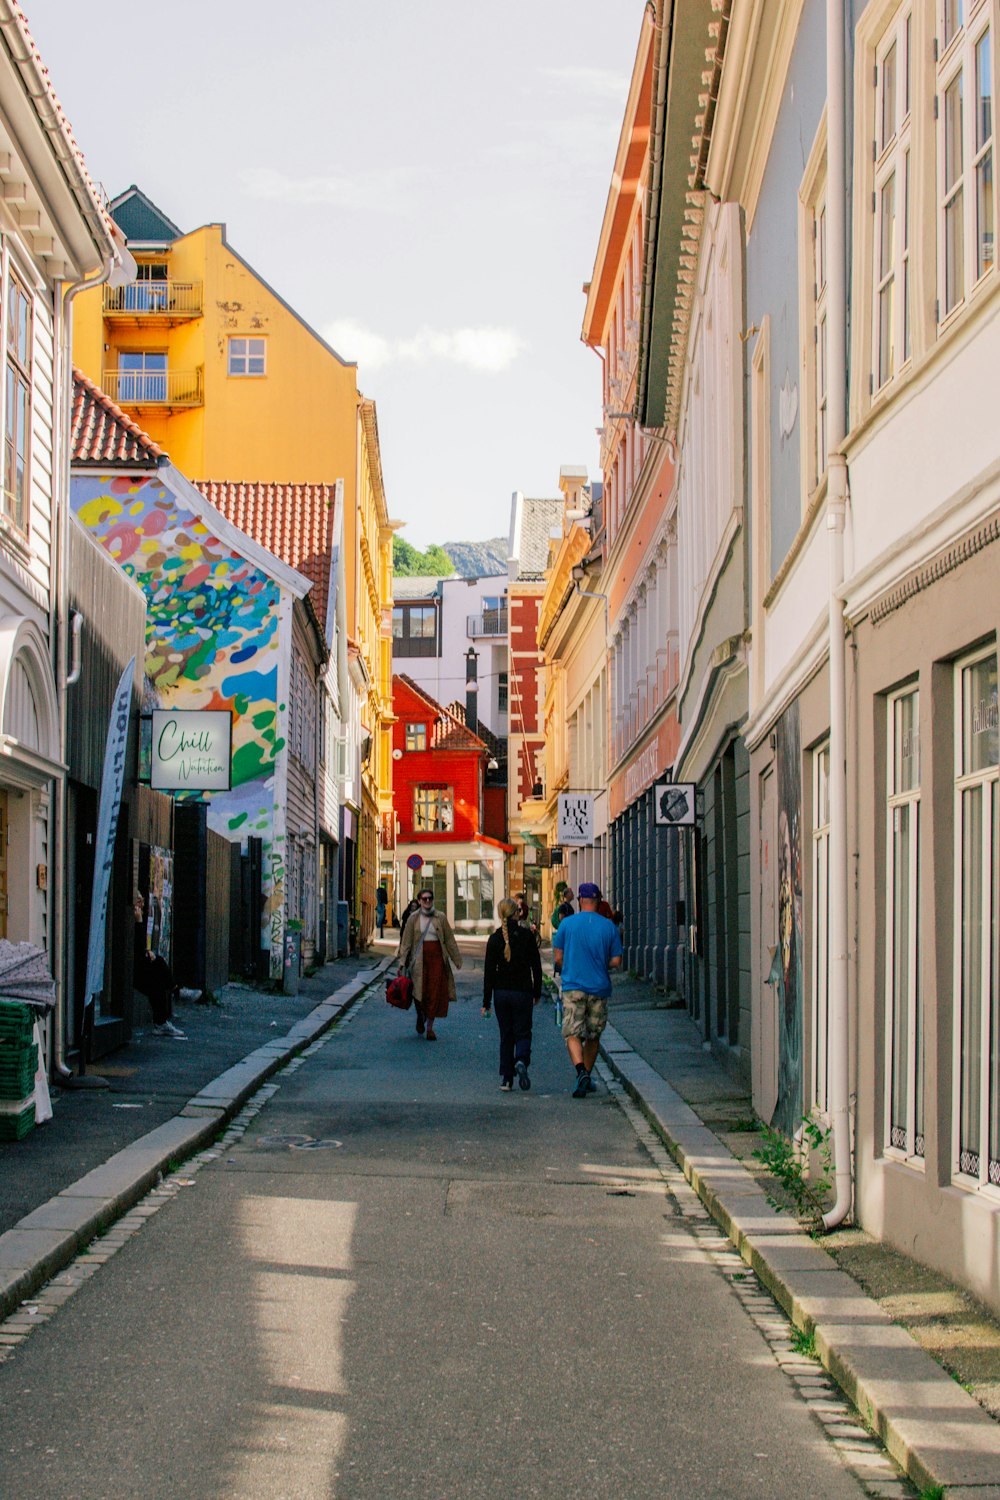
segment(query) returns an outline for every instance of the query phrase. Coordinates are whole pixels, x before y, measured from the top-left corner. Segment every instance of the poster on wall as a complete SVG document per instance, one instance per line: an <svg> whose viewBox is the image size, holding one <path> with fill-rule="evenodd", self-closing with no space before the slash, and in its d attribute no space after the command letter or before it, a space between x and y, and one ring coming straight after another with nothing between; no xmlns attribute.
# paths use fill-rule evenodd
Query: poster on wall
<svg viewBox="0 0 1000 1500"><path fill-rule="evenodd" d="M162 957L169 965L171 957L172 919L173 857L172 851L152 845L150 853L149 891L146 936L147 951L154 956Z"/></svg>
<svg viewBox="0 0 1000 1500"><path fill-rule="evenodd" d="M801 853L801 820L802 794L799 715L798 704L791 705L776 726L777 811L778 943L770 980L776 987L778 1020L778 1092L771 1125L791 1138L800 1126L803 1110L803 909Z"/></svg>

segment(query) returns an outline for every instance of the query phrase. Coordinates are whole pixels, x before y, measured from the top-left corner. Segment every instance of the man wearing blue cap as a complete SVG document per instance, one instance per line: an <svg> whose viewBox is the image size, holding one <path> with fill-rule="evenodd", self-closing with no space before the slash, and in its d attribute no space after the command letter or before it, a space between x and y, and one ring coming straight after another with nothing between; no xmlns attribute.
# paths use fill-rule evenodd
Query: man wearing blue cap
<svg viewBox="0 0 1000 1500"><path fill-rule="evenodd" d="M577 1075L572 1097L581 1098L594 1089L591 1072L599 1051L599 1038L607 1023L607 1005L612 991L611 972L621 968L623 951L618 927L597 911L601 893L596 883L584 882L578 889L580 912L563 919L553 937L554 969L562 978L563 1019L562 1032Z"/></svg>

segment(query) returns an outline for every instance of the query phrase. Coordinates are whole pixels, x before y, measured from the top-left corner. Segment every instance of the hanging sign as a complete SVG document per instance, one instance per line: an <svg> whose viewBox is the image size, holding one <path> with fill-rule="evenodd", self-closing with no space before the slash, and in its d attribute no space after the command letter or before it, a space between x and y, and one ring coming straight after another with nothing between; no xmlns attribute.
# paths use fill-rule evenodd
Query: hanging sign
<svg viewBox="0 0 1000 1500"><path fill-rule="evenodd" d="M696 822L696 783L659 783L654 786L654 826L667 827L694 826Z"/></svg>
<svg viewBox="0 0 1000 1500"><path fill-rule="evenodd" d="M227 710L157 710L152 712L151 788L164 791L229 790L231 783L232 714Z"/></svg>
<svg viewBox="0 0 1000 1500"><path fill-rule="evenodd" d="M422 869L424 861L422 855L414 853L409 856L406 861L407 867L412 871L417 871Z"/></svg>
<svg viewBox="0 0 1000 1500"><path fill-rule="evenodd" d="M92 885L84 1001L85 1008L93 1003L95 994L103 990L105 965L105 933L108 895L125 773L132 687L135 665L134 656L122 674L114 699L109 725L101 786L95 846L95 861Z"/></svg>
<svg viewBox="0 0 1000 1500"><path fill-rule="evenodd" d="M592 795L568 793L558 795L558 810L557 833L559 844L587 845L593 842L594 808L594 799Z"/></svg>

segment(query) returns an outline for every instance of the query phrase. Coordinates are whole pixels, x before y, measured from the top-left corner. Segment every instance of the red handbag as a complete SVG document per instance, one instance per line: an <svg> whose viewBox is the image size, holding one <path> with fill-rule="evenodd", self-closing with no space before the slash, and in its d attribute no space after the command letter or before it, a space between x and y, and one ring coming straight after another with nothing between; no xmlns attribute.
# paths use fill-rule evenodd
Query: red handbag
<svg viewBox="0 0 1000 1500"><path fill-rule="evenodd" d="M404 973L399 973L396 977L386 982L386 1002L397 1009L408 1010L413 1003L414 993L414 984L410 976Z"/></svg>

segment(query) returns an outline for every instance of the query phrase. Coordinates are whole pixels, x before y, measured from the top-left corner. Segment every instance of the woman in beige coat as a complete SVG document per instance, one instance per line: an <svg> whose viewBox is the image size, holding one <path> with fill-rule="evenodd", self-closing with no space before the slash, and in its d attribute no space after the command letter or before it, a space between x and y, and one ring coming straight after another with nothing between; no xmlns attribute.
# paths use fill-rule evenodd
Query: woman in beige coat
<svg viewBox="0 0 1000 1500"><path fill-rule="evenodd" d="M433 892L425 889L418 894L419 910L410 917L403 932L398 955L401 966L408 971L413 981L418 1033L425 1033L427 1040L436 1040L435 1020L446 1015L449 1002L456 998L453 968L462 968L462 960L453 931L444 914L436 911L433 904Z"/></svg>

